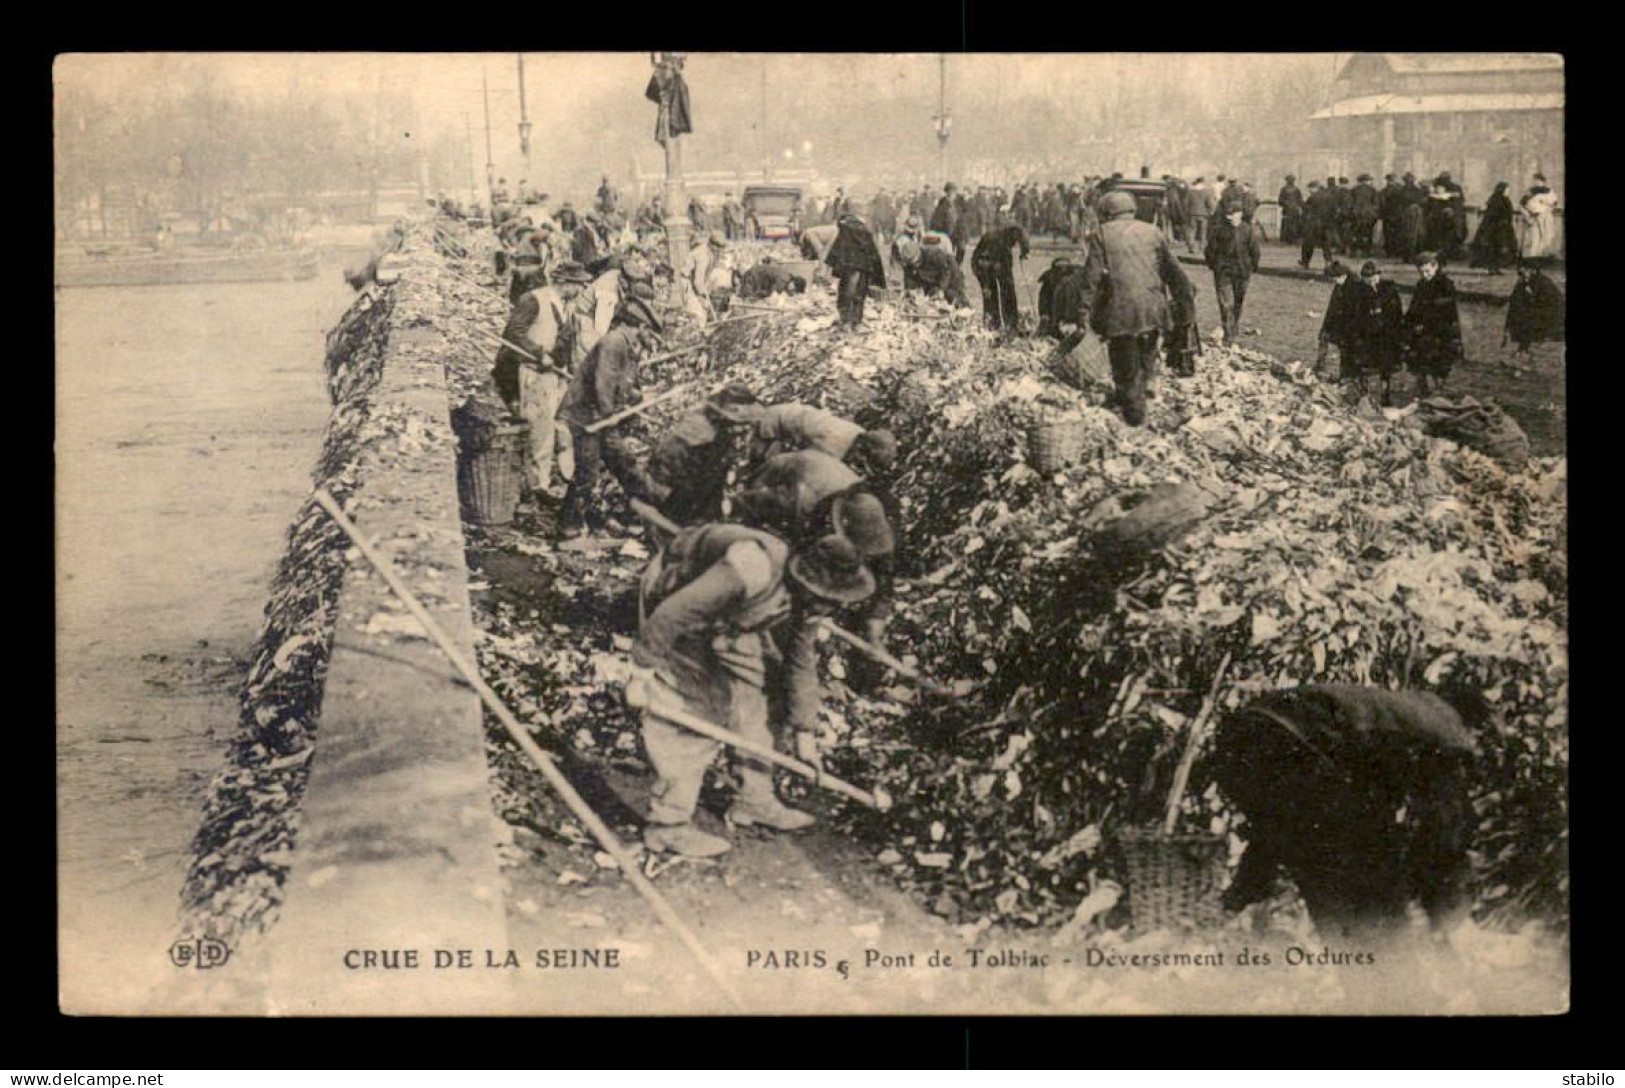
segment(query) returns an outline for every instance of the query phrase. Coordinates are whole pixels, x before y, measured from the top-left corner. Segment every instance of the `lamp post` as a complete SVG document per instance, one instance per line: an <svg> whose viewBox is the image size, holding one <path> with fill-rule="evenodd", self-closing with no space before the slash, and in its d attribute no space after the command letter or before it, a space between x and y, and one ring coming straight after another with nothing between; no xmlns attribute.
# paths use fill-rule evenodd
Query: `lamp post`
<svg viewBox="0 0 1625 1088"><path fill-rule="evenodd" d="M520 108L520 119L518 126L521 153L524 160L524 175L527 179L531 177L531 136L533 127L528 117L525 88L523 53L518 53L517 58L519 102Z"/></svg>
<svg viewBox="0 0 1625 1088"><path fill-rule="evenodd" d="M952 118L947 108L946 99L946 55L939 56L939 112L933 117L939 148L939 174L941 183L946 183L948 179L947 160L947 145L951 134Z"/></svg>
<svg viewBox="0 0 1625 1088"><path fill-rule="evenodd" d="M670 100L661 103L660 125L665 162L665 174L663 188L664 222L668 251L668 262L673 271L675 300L680 306L686 304L688 297L687 275L690 228L685 190L682 177L681 138L670 131ZM666 74L675 79L683 64L683 54L663 53L652 57L658 75Z"/></svg>

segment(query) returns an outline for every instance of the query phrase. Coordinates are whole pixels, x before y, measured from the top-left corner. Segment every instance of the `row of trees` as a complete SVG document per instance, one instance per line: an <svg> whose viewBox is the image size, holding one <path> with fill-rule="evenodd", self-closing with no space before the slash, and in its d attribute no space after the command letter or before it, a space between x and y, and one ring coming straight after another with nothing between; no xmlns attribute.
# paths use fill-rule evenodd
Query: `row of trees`
<svg viewBox="0 0 1625 1088"><path fill-rule="evenodd" d="M337 190L368 194L373 202L382 183L415 178L421 151L411 97L364 93L330 99L296 86L250 94L226 84L218 69L178 58L167 80L147 86L110 86L83 79L58 81L55 103L56 189L59 224L103 230L150 230L165 211L193 217L206 229L223 217L247 217L263 230L288 208L318 206L318 194Z"/></svg>

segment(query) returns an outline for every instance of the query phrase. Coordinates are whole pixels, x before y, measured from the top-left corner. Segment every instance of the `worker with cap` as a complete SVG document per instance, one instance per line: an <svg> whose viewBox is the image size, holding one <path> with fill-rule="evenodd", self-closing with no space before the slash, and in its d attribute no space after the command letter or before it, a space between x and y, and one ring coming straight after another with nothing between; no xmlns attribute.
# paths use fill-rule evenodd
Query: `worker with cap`
<svg viewBox="0 0 1625 1088"><path fill-rule="evenodd" d="M928 298L942 297L956 308L968 308L970 304L962 270L953 259L949 250L939 245L926 247L911 239L901 239L894 245L894 252L902 268L905 291L919 290Z"/></svg>
<svg viewBox="0 0 1625 1088"><path fill-rule="evenodd" d="M561 536L567 540L581 536L586 529L587 513L602 468L607 466L628 497L649 499L654 489L626 440L627 420L590 434L585 428L634 406L641 398L637 377L637 360L656 346L663 325L653 308L653 290L644 283L635 285L632 296L618 310L610 328L574 373L557 415L570 430L575 464L561 517Z"/></svg>
<svg viewBox="0 0 1625 1088"><path fill-rule="evenodd" d="M1172 329L1171 294L1190 291L1188 280L1163 235L1154 226L1136 219L1137 204L1131 194L1114 190L1105 194L1100 201L1101 222L1085 262L1085 294L1090 300L1090 327L1106 341L1115 388L1114 404L1129 425L1144 424L1147 385L1155 365L1160 337Z"/></svg>
<svg viewBox="0 0 1625 1088"><path fill-rule="evenodd" d="M723 520L725 492L747 457L754 425L766 409L754 392L742 384L734 382L711 394L699 407L679 417L655 445L648 467L658 509L671 521L683 526Z"/></svg>
<svg viewBox="0 0 1625 1088"><path fill-rule="evenodd" d="M837 303L840 323L854 329L862 322L865 304L871 287L885 288L886 282L885 271L878 247L868 226L856 214L846 213L837 222L837 236L824 260L837 280Z"/></svg>
<svg viewBox="0 0 1625 1088"><path fill-rule="evenodd" d="M741 297L750 300L764 299L774 294L803 294L807 289L807 281L805 277L793 273L770 254L764 254L758 264L745 271L740 277L738 290Z"/></svg>
<svg viewBox="0 0 1625 1088"><path fill-rule="evenodd" d="M982 290L984 322L990 327L1017 331L1020 317L1014 270L1018 250L1020 261L1026 261L1030 251L1030 241L1026 232L1009 218L1007 207L999 210L995 226L982 235L972 255L972 268Z"/></svg>
<svg viewBox="0 0 1625 1088"><path fill-rule="evenodd" d="M729 255L729 245L722 231L712 230L690 250L690 281L689 310L699 321L714 320L728 310L733 290L733 268Z"/></svg>
<svg viewBox="0 0 1625 1088"><path fill-rule="evenodd" d="M717 743L659 715L666 706L707 719L765 747L773 746L772 719L779 718L794 732L797 755L816 765L821 688L817 672L817 619L872 595L876 582L849 540L833 535L796 549L770 532L737 524L710 524L683 529L650 564L640 584L640 632L631 652L635 668L625 693L628 704L642 710L643 744L656 773L643 839L647 848L693 857L713 857L731 849L730 841L695 827L693 820L705 774L716 756ZM740 790L726 817L730 825L792 831L812 826L816 818L777 799L770 765L753 756L738 756Z"/></svg>
<svg viewBox="0 0 1625 1088"><path fill-rule="evenodd" d="M1389 934L1408 926L1408 905L1419 900L1435 930L1448 927L1465 917L1469 838L1474 819L1468 788L1468 769L1478 747L1474 734L1492 723L1492 710L1480 693L1464 688L1439 694L1337 684L1321 684L1269 693L1223 719L1215 733L1212 760L1213 777L1225 797L1245 815L1247 845L1223 903L1233 912L1272 895L1276 873L1285 872L1295 883L1323 939L1366 938Z"/></svg>
<svg viewBox="0 0 1625 1088"><path fill-rule="evenodd" d="M849 539L877 580L877 592L865 602L861 617L871 641L878 642L891 614L895 574L896 524L900 524L896 503L878 479L869 477L820 450L802 450L775 456L763 464L746 487L734 497L734 509L739 521L775 532L794 543L806 543L834 533Z"/></svg>
<svg viewBox="0 0 1625 1088"><path fill-rule="evenodd" d="M503 331L504 344L498 351L492 375L500 395L513 413L530 425L524 462L524 488L528 497L547 490L552 478L555 454L565 454L568 448L555 427L555 416L574 362L579 323L574 316L576 301L590 279L583 268L572 261L557 266L550 285L533 288L520 296ZM568 455L561 458L561 471L568 476Z"/></svg>
<svg viewBox="0 0 1625 1088"><path fill-rule="evenodd" d="M551 263L546 234L533 227L522 225L513 233L514 241L507 264L510 276L509 289L509 306L516 306L522 294L547 284L547 267Z"/></svg>

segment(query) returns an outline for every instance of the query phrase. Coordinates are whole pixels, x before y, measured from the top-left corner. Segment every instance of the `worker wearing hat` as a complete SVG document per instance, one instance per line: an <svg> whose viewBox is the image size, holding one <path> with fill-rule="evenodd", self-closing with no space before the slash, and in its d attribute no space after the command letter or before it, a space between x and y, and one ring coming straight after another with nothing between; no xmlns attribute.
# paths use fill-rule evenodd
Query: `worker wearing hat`
<svg viewBox="0 0 1625 1088"><path fill-rule="evenodd" d="M646 284L634 284L630 297L618 308L611 327L572 376L557 415L570 429L575 464L561 517L561 535L565 540L581 536L586 528L588 511L602 467L607 467L628 497L649 499L655 488L627 442L624 422L590 433L585 428L631 407L640 400L637 360L656 346L663 325L653 307L653 289Z"/></svg>
<svg viewBox="0 0 1625 1088"><path fill-rule="evenodd" d="M730 247L723 231L712 230L690 250L690 292L688 302L689 311L697 320L706 321L715 320L728 311L734 287L734 269L729 255Z"/></svg>
<svg viewBox="0 0 1625 1088"><path fill-rule="evenodd" d="M1374 186L1372 176L1367 173L1358 174L1357 183L1349 193L1351 234L1348 250L1351 255L1366 258L1375 256L1375 227L1381 216L1381 195Z"/></svg>
<svg viewBox="0 0 1625 1088"><path fill-rule="evenodd" d="M656 773L643 840L650 849L697 857L711 857L731 849L729 840L694 827L693 819L705 773L715 758L718 744L659 715L664 705L710 720L761 746L773 747L770 705L781 705L800 757L815 762L821 689L817 673L817 619L872 595L876 581L849 540L833 535L795 549L768 531L736 524L710 524L683 529L650 564L640 585L640 632L632 652L635 671L626 688L627 703L642 710L643 744ZM813 815L785 805L775 796L770 765L743 754L738 758L740 790L727 815L728 824L794 831L814 824Z"/></svg>
<svg viewBox="0 0 1625 1088"><path fill-rule="evenodd" d="M1159 229L1136 218L1136 201L1129 192L1111 191L1101 198L1099 212L1102 222L1085 263L1085 297L1090 299L1090 326L1106 341L1115 387L1114 403L1130 426L1140 426L1145 420L1146 391L1162 334L1172 329L1171 293L1191 294L1192 286Z"/></svg>
<svg viewBox="0 0 1625 1088"><path fill-rule="evenodd" d="M575 316L577 298L590 280L584 268L571 261L555 267L551 284L526 290L515 303L502 335L506 343L498 351L492 375L499 393L512 412L529 424L524 469L524 490L531 499L551 485L555 456L560 455L560 469L568 476L569 465L562 434L555 428L555 418L574 359L574 345L581 325Z"/></svg>
<svg viewBox="0 0 1625 1088"><path fill-rule="evenodd" d="M656 505L667 518L681 526L723 520L725 492L731 477L739 471L747 457L754 425L766 410L754 392L740 383L732 383L711 394L699 407L680 416L656 444L648 465L650 478L657 486Z"/></svg>

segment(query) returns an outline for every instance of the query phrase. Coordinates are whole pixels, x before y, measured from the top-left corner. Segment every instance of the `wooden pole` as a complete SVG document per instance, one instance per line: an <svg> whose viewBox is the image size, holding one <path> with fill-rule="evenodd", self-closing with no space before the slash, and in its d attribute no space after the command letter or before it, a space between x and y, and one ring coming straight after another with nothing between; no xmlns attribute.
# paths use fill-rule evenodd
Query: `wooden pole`
<svg viewBox="0 0 1625 1088"><path fill-rule="evenodd" d="M1177 823L1179 808L1197 753L1206 734L1206 724L1216 709L1219 688L1231 663L1231 655L1227 652L1222 659L1209 690L1190 727L1190 732L1167 799L1163 830L1165 835L1171 835Z"/></svg>
<svg viewBox="0 0 1625 1088"><path fill-rule="evenodd" d="M534 741L505 704L485 682L478 669L427 612L386 557L377 552L324 488L317 488L313 499L326 511L376 569L397 596L446 655L552 787L603 848L614 859L625 877L650 905L657 917L674 933L736 1008L744 1009L743 1000L722 969L670 904L643 874L634 859L614 833L585 802L548 755Z"/></svg>

